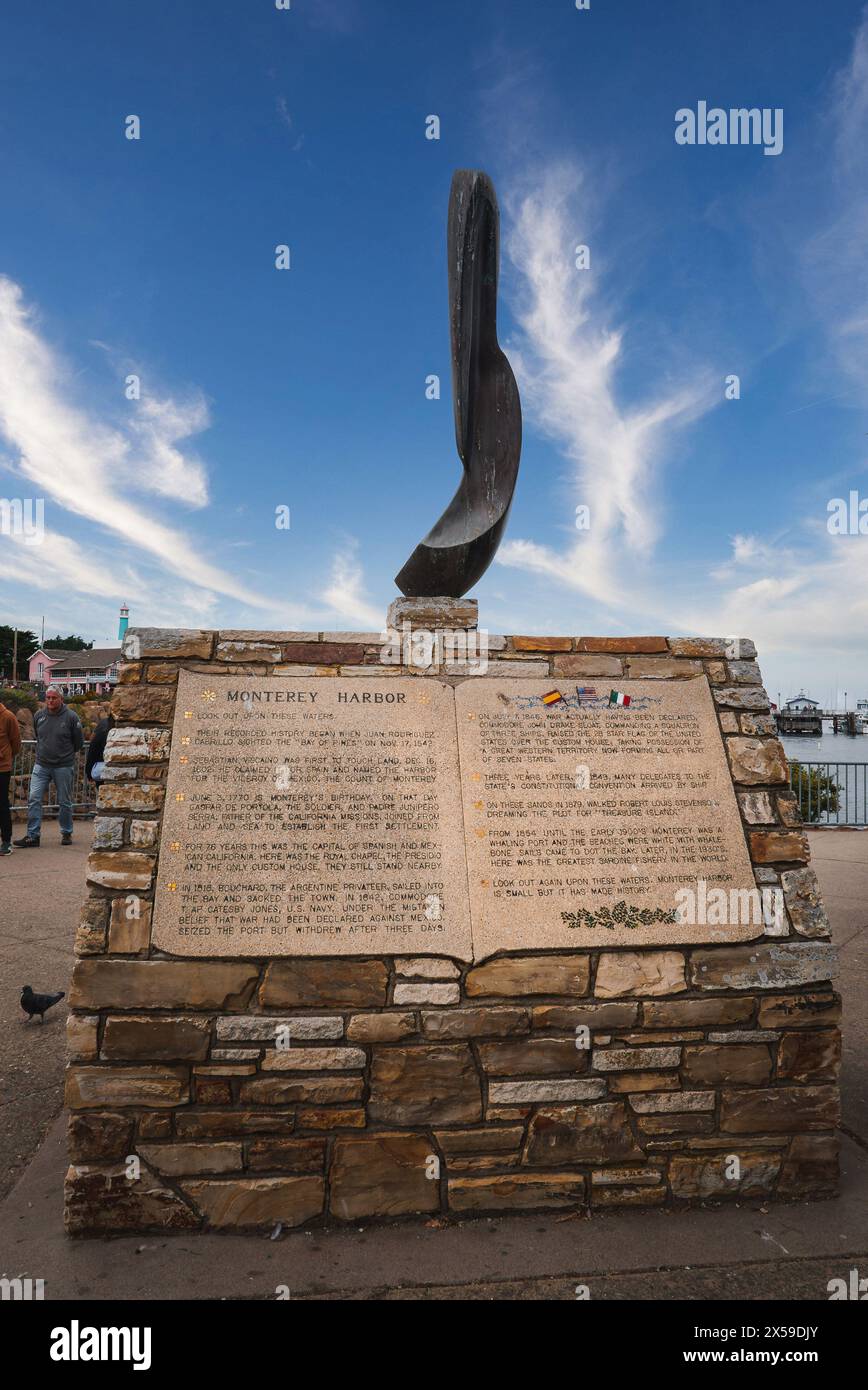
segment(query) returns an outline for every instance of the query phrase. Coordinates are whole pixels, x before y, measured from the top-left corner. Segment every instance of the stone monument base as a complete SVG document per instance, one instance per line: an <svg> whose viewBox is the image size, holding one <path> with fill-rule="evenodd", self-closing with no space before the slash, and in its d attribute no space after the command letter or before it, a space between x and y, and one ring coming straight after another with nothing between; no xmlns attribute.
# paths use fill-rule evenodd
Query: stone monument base
<svg viewBox="0 0 868 1390"><path fill-rule="evenodd" d="M827 924L751 644L716 639L491 637L485 680L541 681L540 691L615 690L629 683L700 681L710 694L742 856L758 886L779 888L785 910L728 941L725 929L656 926L638 909L587 931L588 913L576 915L567 946L498 950L486 959L439 953L181 955L158 945L151 935L156 886L165 882L161 821L176 755L175 696L180 671L215 676L338 680L391 675L452 683L475 679L461 668L383 667L381 634L143 630L128 632L95 834L70 1001L68 1090L70 1162L66 1186L66 1228L74 1234L285 1226L437 1215L678 1205L718 1200L821 1198L836 1194L839 1033ZM475 605L405 600L391 613L395 626L475 629Z"/></svg>

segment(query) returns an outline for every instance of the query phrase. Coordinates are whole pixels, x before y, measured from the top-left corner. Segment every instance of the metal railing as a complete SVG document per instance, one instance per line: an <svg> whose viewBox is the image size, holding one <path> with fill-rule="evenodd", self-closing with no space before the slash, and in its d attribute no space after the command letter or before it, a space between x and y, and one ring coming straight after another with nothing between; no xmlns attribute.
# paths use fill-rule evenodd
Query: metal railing
<svg viewBox="0 0 868 1390"><path fill-rule="evenodd" d="M868 763L840 762L805 762L790 759L790 784L800 803L802 818L806 825L868 826Z"/></svg>
<svg viewBox="0 0 868 1390"><path fill-rule="evenodd" d="M26 811L30 777L36 758L36 740L23 740L20 751L13 762L10 786L10 803L13 811ZM85 769L88 746L87 739L76 757L72 798L74 815L91 815L95 813L97 788L86 778ZM43 815L56 816L58 812L56 789L52 782L43 803Z"/></svg>

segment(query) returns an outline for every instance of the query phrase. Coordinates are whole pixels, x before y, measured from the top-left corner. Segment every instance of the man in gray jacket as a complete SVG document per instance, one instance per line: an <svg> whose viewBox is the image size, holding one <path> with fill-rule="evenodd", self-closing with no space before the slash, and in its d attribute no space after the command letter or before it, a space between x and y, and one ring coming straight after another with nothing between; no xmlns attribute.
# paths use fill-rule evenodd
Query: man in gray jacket
<svg viewBox="0 0 868 1390"><path fill-rule="evenodd" d="M57 791L62 846L71 844L73 827L72 794L76 757L83 744L83 733L77 713L65 706L61 693L56 686L48 686L45 698L45 708L38 711L34 718L37 743L36 756L29 787L27 834L14 842L17 848L39 847L42 816L42 801L49 786L53 781Z"/></svg>

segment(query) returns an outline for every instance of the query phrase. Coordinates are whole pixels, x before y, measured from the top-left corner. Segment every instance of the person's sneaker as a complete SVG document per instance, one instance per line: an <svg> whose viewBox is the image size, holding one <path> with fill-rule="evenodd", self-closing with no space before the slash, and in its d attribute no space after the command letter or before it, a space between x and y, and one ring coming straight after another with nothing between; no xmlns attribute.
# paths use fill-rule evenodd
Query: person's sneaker
<svg viewBox="0 0 868 1390"><path fill-rule="evenodd" d="M39 847L40 843L39 836L33 837L26 835L12 843L17 847L24 848Z"/></svg>
<svg viewBox="0 0 868 1390"><path fill-rule="evenodd" d="M68 845L72 843L73 839L72 832L68 833L62 833L61 838L61 845Z"/></svg>
<svg viewBox="0 0 868 1390"><path fill-rule="evenodd" d="M0 856L10 855L13 852L11 842L2 842L0 845Z"/></svg>

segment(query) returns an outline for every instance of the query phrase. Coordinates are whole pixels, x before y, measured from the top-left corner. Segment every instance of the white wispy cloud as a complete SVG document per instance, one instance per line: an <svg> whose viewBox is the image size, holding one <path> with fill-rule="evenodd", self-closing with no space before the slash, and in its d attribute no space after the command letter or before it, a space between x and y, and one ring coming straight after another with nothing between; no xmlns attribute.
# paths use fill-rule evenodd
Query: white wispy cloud
<svg viewBox="0 0 868 1390"><path fill-rule="evenodd" d="M330 580L323 593L323 598L337 619L350 624L358 624L361 630L379 631L384 627L385 614L381 609L370 604L364 596L364 584L362 568L358 560L358 543L353 539L347 539L343 548L333 559Z"/></svg>
<svg viewBox="0 0 868 1390"><path fill-rule="evenodd" d="M625 605L636 597L624 578L627 564L648 562L661 530L654 477L676 432L714 405L709 375L692 366L684 369L682 382L639 404L622 405L617 377L622 366L625 330L616 323L589 230L589 211L596 204L586 180L576 166L563 164L549 170L532 189L510 199L513 222L506 248L519 276L519 298L514 310L521 332L508 350L521 381L523 404L530 420L553 440L572 466L571 488L574 502L590 508L590 526L561 550L521 537L505 543L498 556L501 564L537 572L609 604L617 568L619 591ZM574 256L577 241L592 244L590 271L575 268Z"/></svg>

